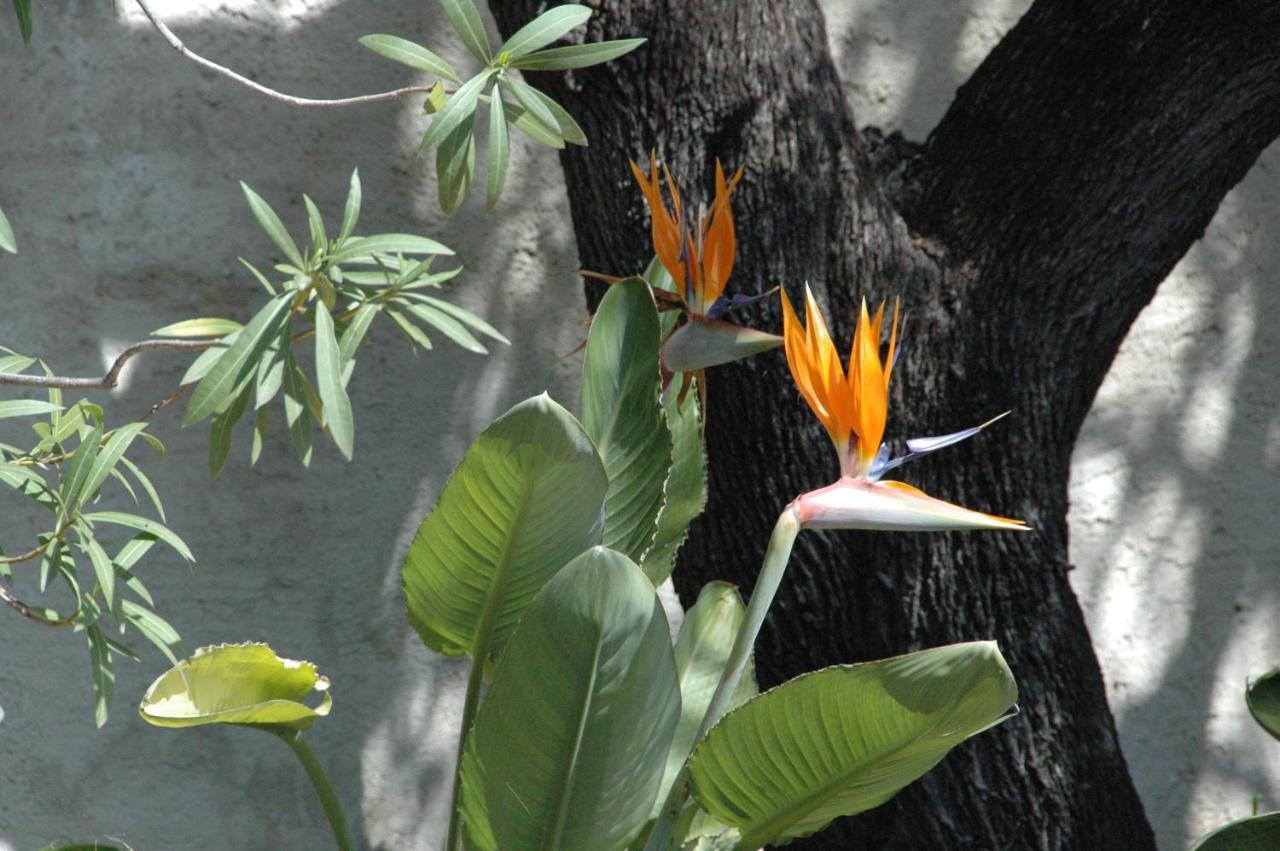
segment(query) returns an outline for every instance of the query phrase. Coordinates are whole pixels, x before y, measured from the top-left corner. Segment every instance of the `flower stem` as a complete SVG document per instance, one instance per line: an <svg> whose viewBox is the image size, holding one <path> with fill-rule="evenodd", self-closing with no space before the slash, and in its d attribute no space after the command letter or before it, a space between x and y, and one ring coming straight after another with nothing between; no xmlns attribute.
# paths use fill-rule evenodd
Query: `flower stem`
<svg viewBox="0 0 1280 851"><path fill-rule="evenodd" d="M349 851L353 847L339 799L323 768L309 747L302 739L300 730L289 729L275 732L294 752L303 766L316 792L334 835L339 851Z"/></svg>
<svg viewBox="0 0 1280 851"><path fill-rule="evenodd" d="M458 743L458 751L451 800L449 825L447 839L442 851L461 851L461 820L459 816L462 763L466 739L472 725L478 705L483 682L484 667L479 656L472 664L463 706Z"/></svg>
<svg viewBox="0 0 1280 851"><path fill-rule="evenodd" d="M749 659L757 637L785 573L795 540L802 526L793 502L785 508L776 523L754 588L724 671L701 722L694 740L695 747L727 710ZM687 759L670 790L661 812L645 846L646 851L655 851L666 848L677 820L689 795L689 764Z"/></svg>

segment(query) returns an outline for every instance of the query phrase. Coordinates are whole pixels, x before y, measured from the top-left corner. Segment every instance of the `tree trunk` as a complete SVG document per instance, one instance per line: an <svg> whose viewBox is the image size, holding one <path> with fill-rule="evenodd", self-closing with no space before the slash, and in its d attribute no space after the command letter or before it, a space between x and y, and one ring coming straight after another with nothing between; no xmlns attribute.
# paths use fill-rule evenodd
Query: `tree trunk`
<svg viewBox="0 0 1280 851"><path fill-rule="evenodd" d="M812 0L603 1L586 38L646 37L650 42L627 58L595 70L533 77L576 115L592 143L562 155L583 267L618 274L639 272L652 254L640 192L633 191L625 162L654 148L691 195L708 190L715 157L747 171L734 203L740 250L729 292L759 292L782 282L795 298L810 281L840 340L849 338L859 297L874 303L900 294L911 313L904 354L895 371L889 434L897 438L954 431L1010 409L1014 415L973 441L906 468L902 477L941 499L1030 521L1034 533L804 533L756 652L762 687L828 664L873 659L955 641L995 638L1019 679L1021 715L959 748L926 777L874 812L841 822L797 846L835 848L1150 849L1155 842L1126 769L1088 633L1067 578L1067 482L1074 439L1124 334L1155 288L1209 222L1221 199L1280 130L1280 7L1266 2L1154 3L1149 0L1041 0L990 54L923 147L856 128L830 57L821 12ZM709 508L682 552L675 583L687 602L708 579L727 578L749 592L772 524L786 501L835 479L837 466L824 434L797 394L780 351L711 371L707 431L710 484ZM534 0L492 0L499 26L508 34L541 8ZM778 304L770 300L738 317L746 324L778 330Z"/></svg>

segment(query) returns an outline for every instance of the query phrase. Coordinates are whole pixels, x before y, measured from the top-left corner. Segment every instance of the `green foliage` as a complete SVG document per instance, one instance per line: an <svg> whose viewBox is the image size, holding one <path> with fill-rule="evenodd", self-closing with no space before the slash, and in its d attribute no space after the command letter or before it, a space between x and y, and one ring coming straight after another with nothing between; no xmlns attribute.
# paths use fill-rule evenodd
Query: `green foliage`
<svg viewBox="0 0 1280 851"><path fill-rule="evenodd" d="M267 644L251 643L225 644L200 648L188 659L184 659L154 681L143 697L138 711L145 721L156 726L176 728L218 724L281 727L304 730L329 713L332 704L328 678L318 675L315 664L280 658ZM314 708L304 701L319 694L319 702Z"/></svg>
<svg viewBox="0 0 1280 851"><path fill-rule="evenodd" d="M507 343L502 333L469 312L422 291L439 287L461 271L461 267L434 273L432 260L454 254L447 246L421 235L397 233L356 236L362 195L358 172L352 173L339 231L330 239L321 211L305 194L308 238L301 248L270 204L245 184L241 185L254 218L287 262L274 266L285 277L274 283L253 265L244 263L270 297L245 324L219 317L192 318L157 329L156 336L185 338L218 337L192 364L180 383L195 385L182 421L188 425L210 418L209 469L213 477L223 469L231 449L234 428L247 411L254 411L250 463L256 463L271 419L266 406L281 394L285 420L301 461L309 465L313 448L313 425L327 431L345 458L354 456L354 417L347 389L359 349L375 317L384 313L415 347L431 348L431 334L438 333L470 351L486 353L480 336ZM308 375L297 355L296 344L314 336L314 377ZM309 321L311 328L295 331L295 323Z"/></svg>
<svg viewBox="0 0 1280 851"><path fill-rule="evenodd" d="M29 44L33 31L32 0L13 0L15 12L24 44Z"/></svg>
<svg viewBox="0 0 1280 851"><path fill-rule="evenodd" d="M28 449L0 443L0 481L50 514L47 530L32 536L38 543L31 551L0 560L0 576L11 581L16 568L38 564L38 588L42 595L51 593L50 586L61 587L73 600L69 611L61 613L50 608L24 604L29 618L52 625L70 625L86 634L95 704L95 719L99 726L106 722L114 688L114 657L138 658L131 648L111 635L125 635L131 627L172 659L182 650L177 632L154 611L154 600L134 568L156 542L163 542L187 562L195 559L184 542L163 524L163 506L149 478L127 454L141 437L163 452L163 445L145 432L145 423L137 422L107 430L101 408L86 400L64 407L61 390L49 390L47 400L24 399L0 401L0 417L48 416L32 424L37 442ZM136 504L141 489L160 520L120 510L89 510L120 493L105 488L112 481ZM11 353L0 359L0 371L21 374L37 361ZM122 540L115 530L124 530L128 536Z"/></svg>
<svg viewBox="0 0 1280 851"><path fill-rule="evenodd" d="M855 814L880 805L933 767L956 745L1010 716L1017 692L1010 670L993 642L978 642L931 649L871 663L833 667L801 676L752 700L723 718L695 750L689 764L695 799L717 819L740 830L743 847L754 848L814 833L838 816Z"/></svg>
<svg viewBox="0 0 1280 851"><path fill-rule="evenodd" d="M679 715L680 701L667 621L652 585L634 563L619 553L597 546L570 562L546 585L526 611L494 673L491 687L466 744L471 757L462 795L465 823L487 825L492 837L472 835L475 847L620 849L647 821L659 786L669 742Z"/></svg>
<svg viewBox="0 0 1280 851"><path fill-rule="evenodd" d="M1273 669L1248 684L1246 690L1246 703L1256 722L1274 738L1280 741L1280 669Z"/></svg>
<svg viewBox="0 0 1280 851"><path fill-rule="evenodd" d="M1197 841L1190 851L1273 851L1280 846L1280 812L1271 812L1238 820L1217 828Z"/></svg>
<svg viewBox="0 0 1280 851"><path fill-rule="evenodd" d="M0 210L0 250L12 253L17 253L17 248L16 241L12 227L9 221L2 210Z"/></svg>
<svg viewBox="0 0 1280 851"><path fill-rule="evenodd" d="M582 378L582 421L602 458L610 480L603 544L639 561L653 543L656 521L663 505L663 489L672 465L672 435L666 424L659 391L659 319L649 286L640 278L632 278L613 285L602 301L593 320L586 347Z"/></svg>
<svg viewBox="0 0 1280 851"><path fill-rule="evenodd" d="M526 608L544 584L572 558L601 541L607 483L605 470L587 433L570 413L543 394L518 404L483 430L446 484L434 509L426 516L408 550L402 571L409 621L431 648L448 655L468 654L480 664L500 650Z"/></svg>
<svg viewBox="0 0 1280 851"><path fill-rule="evenodd" d="M555 5L513 34L496 52L492 50L479 13L472 0L440 0L452 26L473 57L483 64L483 69L464 82L451 65L427 48L397 36L374 34L361 37L360 43L382 56L438 78L423 110L434 117L419 147L423 154L435 146L439 203L447 214L461 205L474 179L475 154L474 115L480 102L489 104L486 194L486 210L492 210L500 196L509 164L510 146L507 122L538 143L560 149L567 144L588 144L580 127L561 105L511 72L581 69L616 59L642 45L644 38L545 48L585 23L592 13L587 6L576 4ZM459 84L451 93L443 89L443 81ZM509 94L515 102L503 100Z"/></svg>

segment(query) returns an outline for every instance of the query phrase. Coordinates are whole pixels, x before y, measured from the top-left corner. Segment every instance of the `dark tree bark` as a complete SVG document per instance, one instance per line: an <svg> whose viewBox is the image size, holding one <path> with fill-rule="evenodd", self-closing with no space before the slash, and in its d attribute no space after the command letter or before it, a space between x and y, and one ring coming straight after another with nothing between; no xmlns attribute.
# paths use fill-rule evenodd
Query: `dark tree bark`
<svg viewBox="0 0 1280 851"><path fill-rule="evenodd" d="M1166 274L1204 230L1222 198L1280 130L1280 5L1262 0L1207 3L1136 0L1039 0L974 74L924 145L857 129L830 58L822 15L812 0L603 0L587 38L649 37L646 47L607 67L537 79L578 118L593 144L562 155L583 267L616 273L638 272L651 255L641 195L632 189L625 161L655 148L686 188L708 188L715 157L747 171L735 201L740 256L729 291L757 292L783 282L795 297L808 280L846 341L859 297L875 302L900 294L912 312L906 352L895 373L889 435L942 434L1011 409L1014 415L980 438L909 467L903 477L938 497L1030 521L1033 534L804 533L757 652L762 686L823 665L877 658L954 641L996 638L1019 680L1021 715L956 750L935 770L875 812L841 822L798 846L819 848L1145 849L1155 844L1121 754L1094 652L1067 574L1067 481L1075 436L1126 331ZM707 579L728 578L749 591L771 526L787 500L834 479L837 467L824 435L793 388L780 351L711 372L708 430L710 505L682 554L675 582L687 602ZM501 29L509 33L544 5L534 0L492 0ZM749 324L777 329L778 307L772 302L743 318Z"/></svg>

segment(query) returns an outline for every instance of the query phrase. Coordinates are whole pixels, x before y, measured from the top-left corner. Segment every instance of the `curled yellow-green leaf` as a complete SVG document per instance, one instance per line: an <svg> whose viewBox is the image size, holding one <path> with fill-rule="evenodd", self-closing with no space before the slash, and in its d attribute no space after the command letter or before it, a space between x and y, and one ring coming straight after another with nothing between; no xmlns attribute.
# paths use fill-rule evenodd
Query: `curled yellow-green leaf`
<svg viewBox="0 0 1280 851"><path fill-rule="evenodd" d="M278 657L265 643L220 644L201 648L154 681L143 697L139 710L145 721L157 726L178 728L218 723L307 729L316 719L327 715L331 707L328 678L318 675L315 664ZM321 695L318 705L312 707L303 702L315 692Z"/></svg>

